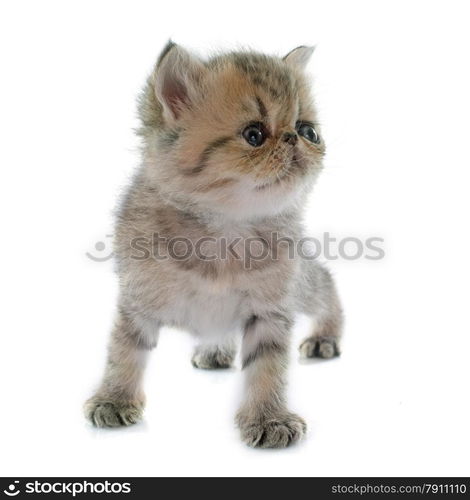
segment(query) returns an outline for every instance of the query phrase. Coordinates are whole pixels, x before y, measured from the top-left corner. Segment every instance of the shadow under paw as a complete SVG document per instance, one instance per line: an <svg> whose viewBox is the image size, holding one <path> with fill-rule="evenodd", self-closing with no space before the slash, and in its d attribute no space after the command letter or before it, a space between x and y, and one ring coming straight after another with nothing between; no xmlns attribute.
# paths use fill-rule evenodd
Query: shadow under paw
<svg viewBox="0 0 470 500"><path fill-rule="evenodd" d="M113 427L128 426L136 423L142 418L143 412L143 404L111 401L96 398L92 398L85 403L84 409L86 418L95 426L100 428L107 427Z"/></svg>
<svg viewBox="0 0 470 500"><path fill-rule="evenodd" d="M333 338L323 338L309 337L300 345L299 350L302 356L308 358L318 358L329 359L340 355L340 352L337 340Z"/></svg>
<svg viewBox="0 0 470 500"><path fill-rule="evenodd" d="M297 415L292 413L289 413L278 417L261 419L262 420L252 420L246 419L240 416L236 417L240 428L242 440L249 446L257 448L284 448L302 439L306 432L307 427L305 421Z"/></svg>

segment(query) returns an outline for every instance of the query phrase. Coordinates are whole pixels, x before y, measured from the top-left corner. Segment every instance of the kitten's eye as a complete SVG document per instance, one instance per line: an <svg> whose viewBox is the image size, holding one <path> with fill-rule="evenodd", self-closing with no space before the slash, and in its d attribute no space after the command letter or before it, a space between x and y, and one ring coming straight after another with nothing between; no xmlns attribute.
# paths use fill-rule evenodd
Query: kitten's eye
<svg viewBox="0 0 470 500"><path fill-rule="evenodd" d="M304 122L297 122L296 127L296 129L299 135L305 138L309 141L317 145L320 141L320 137L315 130L312 124Z"/></svg>
<svg viewBox="0 0 470 500"><path fill-rule="evenodd" d="M254 147L258 147L262 145L266 138L266 134L262 123L256 123L256 124L252 124L248 126L243 130L242 134L244 138L250 145Z"/></svg>

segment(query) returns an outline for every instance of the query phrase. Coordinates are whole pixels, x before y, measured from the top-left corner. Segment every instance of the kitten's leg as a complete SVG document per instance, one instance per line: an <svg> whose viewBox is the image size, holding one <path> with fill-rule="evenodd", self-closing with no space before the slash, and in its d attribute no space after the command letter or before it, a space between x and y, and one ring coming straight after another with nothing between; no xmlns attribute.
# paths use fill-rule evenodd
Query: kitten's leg
<svg viewBox="0 0 470 500"><path fill-rule="evenodd" d="M310 260L302 260L302 272L297 288L297 297L298 309L315 320L313 331L301 344L299 348L302 355L308 358L316 357L325 358L330 358L340 355L339 343L342 331L343 321L343 313L333 280L329 272L317 262Z"/></svg>
<svg viewBox="0 0 470 500"><path fill-rule="evenodd" d="M306 430L306 425L303 419L287 410L285 399L285 381L288 357L288 343L291 325L292 321L290 317L279 312L274 312L260 317L253 317L246 326L242 346L242 361L246 379L246 397L237 415L237 422L241 432L242 438L249 446L267 448L278 448L285 447L301 438Z"/></svg>
<svg viewBox="0 0 470 500"><path fill-rule="evenodd" d="M104 376L100 386L94 396L85 403L85 415L96 427L114 427L133 424L141 419L145 402L145 398L142 387L142 380L149 351L156 345L158 333L158 326L151 333L136 327L135 322L121 310L112 333L109 347L107 363Z"/></svg>
<svg viewBox="0 0 470 500"><path fill-rule="evenodd" d="M232 367L233 362L236 355L236 343L231 339L221 344L201 344L196 348L191 361L194 367L202 369L223 369Z"/></svg>

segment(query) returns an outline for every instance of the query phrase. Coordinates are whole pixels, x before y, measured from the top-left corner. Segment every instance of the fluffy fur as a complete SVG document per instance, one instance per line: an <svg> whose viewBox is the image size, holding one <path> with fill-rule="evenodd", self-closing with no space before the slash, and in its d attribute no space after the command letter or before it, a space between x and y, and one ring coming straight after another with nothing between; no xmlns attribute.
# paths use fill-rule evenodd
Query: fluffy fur
<svg viewBox="0 0 470 500"><path fill-rule="evenodd" d="M285 378L290 331L296 310L315 317L315 329L299 348L304 355L328 358L338 354L342 320L341 309L330 274L315 261L297 258L286 244L271 245L273 233L294 242L302 238L301 211L305 198L322 167L324 146L304 69L313 49L300 46L282 59L252 52L232 52L204 61L170 42L162 53L139 98L143 162L120 207L116 224L115 241L120 288L117 318L111 337L106 372L97 393L85 404L86 416L97 426L131 425L141 417L144 405L142 378L148 353L156 344L160 326L173 325L191 331L201 342L192 359L193 366L205 369L230 367L235 357L237 338L241 336L242 364L246 380L246 397L236 417L244 441L254 447L284 447L302 438L306 428L305 422L287 409L285 401ZM206 237L204 254L215 258L192 255L186 259L175 258L167 242L173 238L183 238L195 245ZM247 143L242 131L253 122L265 133L265 142L257 148ZM310 122L321 139L313 143L301 135L296 123ZM249 263L245 244L250 239L265 257ZM221 240L233 245L227 255L222 255ZM146 251L136 252L146 242Z"/></svg>

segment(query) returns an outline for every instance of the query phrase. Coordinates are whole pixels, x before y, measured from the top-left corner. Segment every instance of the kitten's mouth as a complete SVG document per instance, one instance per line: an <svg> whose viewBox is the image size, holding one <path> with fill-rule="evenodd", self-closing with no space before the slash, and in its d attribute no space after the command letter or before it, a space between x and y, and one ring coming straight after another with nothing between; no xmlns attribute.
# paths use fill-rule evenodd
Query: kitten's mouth
<svg viewBox="0 0 470 500"><path fill-rule="evenodd" d="M291 159L288 165L284 166L280 171L276 173L276 177L256 186L256 190L259 191L265 190L265 189L279 185L285 180L292 175L292 169L300 166L300 162L298 157L294 154Z"/></svg>

